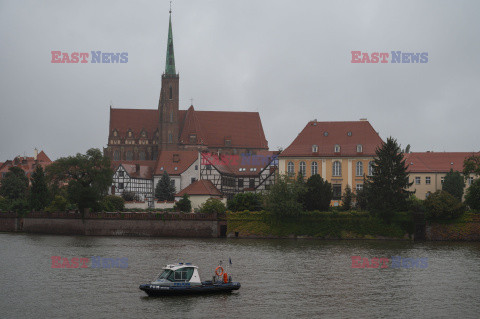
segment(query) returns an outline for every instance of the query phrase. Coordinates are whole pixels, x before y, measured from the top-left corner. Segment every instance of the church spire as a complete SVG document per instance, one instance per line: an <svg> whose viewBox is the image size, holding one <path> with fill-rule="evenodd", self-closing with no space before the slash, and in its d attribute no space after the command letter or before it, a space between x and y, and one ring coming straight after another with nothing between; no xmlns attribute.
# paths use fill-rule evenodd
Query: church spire
<svg viewBox="0 0 480 319"><path fill-rule="evenodd" d="M170 8L169 27L168 36L167 47L166 62L165 71L165 75L176 75L175 66L174 52L173 41L172 27L171 18L171 2L170 4Z"/></svg>

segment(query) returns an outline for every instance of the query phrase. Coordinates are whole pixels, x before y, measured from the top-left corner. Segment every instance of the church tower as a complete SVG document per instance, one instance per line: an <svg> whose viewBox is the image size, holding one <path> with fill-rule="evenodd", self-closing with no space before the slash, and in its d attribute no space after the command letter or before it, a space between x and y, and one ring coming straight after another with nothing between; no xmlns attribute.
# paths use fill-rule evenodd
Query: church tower
<svg viewBox="0 0 480 319"><path fill-rule="evenodd" d="M162 75L162 79L160 97L158 106L159 110L160 131L159 132L159 150L177 150L179 141L179 121L178 117L179 105L179 76L176 72L175 67L174 51L171 18L171 10L170 8L169 26L166 59L165 71Z"/></svg>

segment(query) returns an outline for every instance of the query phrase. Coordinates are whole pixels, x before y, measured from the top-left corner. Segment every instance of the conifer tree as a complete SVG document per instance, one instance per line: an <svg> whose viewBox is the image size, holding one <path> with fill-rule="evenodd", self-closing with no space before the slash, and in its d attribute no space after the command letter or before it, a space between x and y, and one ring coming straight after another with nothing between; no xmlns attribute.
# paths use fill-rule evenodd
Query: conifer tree
<svg viewBox="0 0 480 319"><path fill-rule="evenodd" d="M41 165L38 165L32 175L31 179L30 200L30 204L31 208L38 211L44 209L48 205L50 200L50 196L43 168Z"/></svg>
<svg viewBox="0 0 480 319"><path fill-rule="evenodd" d="M461 176L460 172L456 171L455 172L451 169L446 175L444 179L444 181L442 185L442 190L448 192L459 200L461 201L462 199L465 186L465 182L463 177Z"/></svg>
<svg viewBox="0 0 480 319"><path fill-rule="evenodd" d="M406 189L414 183L409 183L409 178L403 154L395 138L389 137L386 142L376 150L376 156L373 162L373 175L366 181L367 201L368 208L370 212L382 218L387 222L390 223L395 213L406 208L406 201L411 193Z"/></svg>
<svg viewBox="0 0 480 319"><path fill-rule="evenodd" d="M161 179L157 184L155 190L155 197L160 201L173 201L174 199L175 191L176 191L174 186L172 185L171 180L167 172L165 170Z"/></svg>

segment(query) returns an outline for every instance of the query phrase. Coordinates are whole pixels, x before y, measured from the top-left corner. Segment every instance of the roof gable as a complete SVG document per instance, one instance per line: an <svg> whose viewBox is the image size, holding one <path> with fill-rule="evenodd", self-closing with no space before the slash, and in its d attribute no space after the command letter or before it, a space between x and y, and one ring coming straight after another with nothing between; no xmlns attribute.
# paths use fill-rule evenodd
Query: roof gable
<svg viewBox="0 0 480 319"><path fill-rule="evenodd" d="M186 171L198 158L198 151L160 151L156 164L154 175L162 175L166 171L170 175L179 175Z"/></svg>
<svg viewBox="0 0 480 319"><path fill-rule="evenodd" d="M175 195L176 197L180 197L184 195L184 194L191 195L200 195L219 196L223 195L221 193L214 185L210 180L198 180L191 184Z"/></svg>
<svg viewBox="0 0 480 319"><path fill-rule="evenodd" d="M412 173L418 172L445 173L449 172L451 168L455 171L463 171L463 164L465 159L473 155L479 156L480 152L475 153L473 152L414 152L412 153L405 154L405 159L408 171Z"/></svg>

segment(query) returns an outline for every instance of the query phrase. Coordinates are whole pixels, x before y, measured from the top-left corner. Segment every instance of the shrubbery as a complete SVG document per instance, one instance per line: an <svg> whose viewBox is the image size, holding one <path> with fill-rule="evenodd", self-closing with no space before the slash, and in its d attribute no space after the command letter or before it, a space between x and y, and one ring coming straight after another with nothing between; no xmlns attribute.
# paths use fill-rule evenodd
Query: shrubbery
<svg viewBox="0 0 480 319"><path fill-rule="evenodd" d="M263 196L259 193L254 193L249 192L245 193L239 193L235 195L232 199L228 200L227 205L228 210L233 211L242 211L246 210L251 211L257 211L262 209Z"/></svg>
<svg viewBox="0 0 480 319"><path fill-rule="evenodd" d="M101 202L101 206L102 210L108 212L123 211L124 209L125 200L122 197L113 195L106 195Z"/></svg>
<svg viewBox="0 0 480 319"><path fill-rule="evenodd" d="M45 210L48 212L56 212L65 211L69 205L69 204L66 198L60 195L56 195L53 200L50 204Z"/></svg>
<svg viewBox="0 0 480 319"><path fill-rule="evenodd" d="M426 218L430 220L447 220L454 219L459 217L463 214L465 210L465 206L454 196L444 191L437 191L429 196L424 202L424 205L426 209Z"/></svg>
<svg viewBox="0 0 480 319"><path fill-rule="evenodd" d="M201 213L222 213L226 211L226 207L223 202L222 202L218 199L213 198L209 198L206 202L201 205L200 210Z"/></svg>
<svg viewBox="0 0 480 319"><path fill-rule="evenodd" d="M465 202L471 209L475 210L480 211L480 179L476 179L469 187L466 192L465 198Z"/></svg>
<svg viewBox="0 0 480 319"><path fill-rule="evenodd" d="M186 194L184 194L182 198L176 203L175 202L174 208L175 210L179 210L179 211L188 213L191 212L192 208L191 206L191 202L188 195Z"/></svg>

